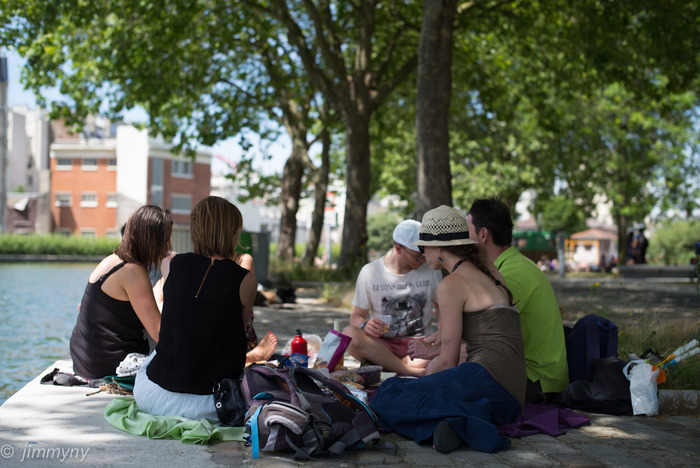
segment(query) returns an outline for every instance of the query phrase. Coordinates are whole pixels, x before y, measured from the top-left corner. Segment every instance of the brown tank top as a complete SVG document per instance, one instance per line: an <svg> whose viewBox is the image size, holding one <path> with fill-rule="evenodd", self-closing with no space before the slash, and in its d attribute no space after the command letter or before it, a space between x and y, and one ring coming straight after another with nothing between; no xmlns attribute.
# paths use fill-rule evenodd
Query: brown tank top
<svg viewBox="0 0 700 468"><path fill-rule="evenodd" d="M514 306L503 305L476 312L463 312L463 327L462 338L467 342L468 362L474 362L483 366L495 380L517 399L522 407L524 403L527 380L519 314Z"/></svg>

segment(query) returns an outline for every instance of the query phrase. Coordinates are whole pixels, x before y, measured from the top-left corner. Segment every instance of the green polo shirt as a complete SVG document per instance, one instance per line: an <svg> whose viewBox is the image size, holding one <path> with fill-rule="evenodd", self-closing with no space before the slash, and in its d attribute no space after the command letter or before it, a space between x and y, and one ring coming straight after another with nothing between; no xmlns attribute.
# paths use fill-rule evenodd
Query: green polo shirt
<svg viewBox="0 0 700 468"><path fill-rule="evenodd" d="M535 382L539 379L543 393L562 392L568 385L568 367L564 334L560 311L554 291L547 277L533 262L511 246L500 255L494 263L503 276L520 312L521 327L524 346L528 379Z"/></svg>

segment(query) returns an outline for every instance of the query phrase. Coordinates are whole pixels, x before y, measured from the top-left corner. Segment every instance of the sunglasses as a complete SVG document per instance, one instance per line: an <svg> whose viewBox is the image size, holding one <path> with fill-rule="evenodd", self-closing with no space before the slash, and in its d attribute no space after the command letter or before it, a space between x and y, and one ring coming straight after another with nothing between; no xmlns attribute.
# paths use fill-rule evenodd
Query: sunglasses
<svg viewBox="0 0 700 468"><path fill-rule="evenodd" d="M420 246L417 246L422 256L423 254L424 256L425 250L425 249L423 245L418 245Z"/></svg>
<svg viewBox="0 0 700 468"><path fill-rule="evenodd" d="M399 244L401 248L407 252L415 261L422 261L423 259L423 252L421 246L418 246L420 251L422 252L416 255L409 249Z"/></svg>

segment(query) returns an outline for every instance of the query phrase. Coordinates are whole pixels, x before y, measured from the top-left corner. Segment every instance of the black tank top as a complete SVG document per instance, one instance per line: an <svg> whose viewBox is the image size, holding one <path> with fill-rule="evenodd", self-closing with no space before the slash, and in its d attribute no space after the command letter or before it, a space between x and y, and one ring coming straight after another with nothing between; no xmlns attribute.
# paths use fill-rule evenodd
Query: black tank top
<svg viewBox="0 0 700 468"><path fill-rule="evenodd" d="M213 383L225 377L237 378L242 371L245 363L247 343L242 318L242 305L240 295L240 285L248 271L229 259L218 260L192 253L177 254L171 261L169 274L164 285L164 299L159 341L156 347L156 355L148 365L147 372L149 379L165 389L173 392L197 394L212 394Z"/></svg>
<svg viewBox="0 0 700 468"><path fill-rule="evenodd" d="M73 362L73 370L76 374L89 379L101 378L110 375L115 375L117 366L130 353L148 354L149 346L144 334L144 328L129 301L116 300L102 291L102 286L107 278L127 263L122 261L94 283L88 283L83 296L78 317L70 339L70 351Z"/></svg>

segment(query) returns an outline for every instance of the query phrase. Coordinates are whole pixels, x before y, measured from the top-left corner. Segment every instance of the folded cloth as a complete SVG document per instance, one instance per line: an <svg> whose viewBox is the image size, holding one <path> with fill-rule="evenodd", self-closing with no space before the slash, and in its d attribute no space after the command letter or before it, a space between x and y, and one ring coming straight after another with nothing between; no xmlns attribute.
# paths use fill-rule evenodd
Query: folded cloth
<svg viewBox="0 0 700 468"><path fill-rule="evenodd" d="M575 413L570 408L564 408L551 404L545 403L537 404L526 402L521 413L514 422L499 426L499 433L504 436L516 438L541 433L556 437L567 433L566 428L575 428L591 423L588 415Z"/></svg>
<svg viewBox="0 0 700 468"><path fill-rule="evenodd" d="M134 398L116 397L105 407L104 414L106 421L116 428L135 435L144 435L151 439L178 439L187 444L205 444L211 441L245 441L244 427L226 427L209 419L193 420L175 416L153 416L140 410L136 404Z"/></svg>

